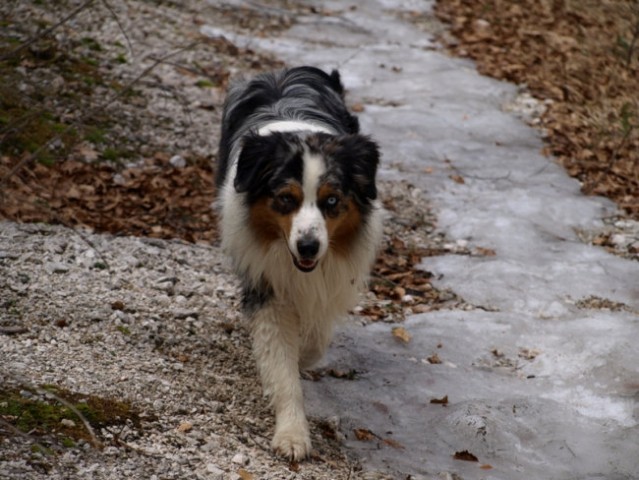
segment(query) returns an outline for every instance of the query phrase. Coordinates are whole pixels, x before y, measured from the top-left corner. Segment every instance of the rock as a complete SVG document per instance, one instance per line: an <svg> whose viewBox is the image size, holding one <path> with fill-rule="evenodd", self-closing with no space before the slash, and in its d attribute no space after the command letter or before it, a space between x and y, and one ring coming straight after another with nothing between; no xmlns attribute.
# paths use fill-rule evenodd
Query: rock
<svg viewBox="0 0 639 480"><path fill-rule="evenodd" d="M76 422L70 419L62 419L60 423L64 426L69 428L73 428L76 427Z"/></svg>
<svg viewBox="0 0 639 480"><path fill-rule="evenodd" d="M225 472L216 465L212 463L210 463L206 465L206 471L210 474L209 478L213 480L224 480Z"/></svg>
<svg viewBox="0 0 639 480"><path fill-rule="evenodd" d="M199 316L199 312L195 310L185 309L174 309L172 312L174 318L177 319L185 319L189 317L196 318Z"/></svg>
<svg viewBox="0 0 639 480"><path fill-rule="evenodd" d="M63 263L59 262L48 262L45 266L45 270L50 274L56 274L67 273L69 270L69 266Z"/></svg>
<svg viewBox="0 0 639 480"><path fill-rule="evenodd" d="M171 157L169 161L169 162L173 167L178 168L184 168L187 164L185 159L181 156L180 155L176 155L172 157Z"/></svg>
<svg viewBox="0 0 639 480"><path fill-rule="evenodd" d="M238 453L231 459L232 463L243 466L248 465L249 461L249 460L248 456L247 456L242 453Z"/></svg>

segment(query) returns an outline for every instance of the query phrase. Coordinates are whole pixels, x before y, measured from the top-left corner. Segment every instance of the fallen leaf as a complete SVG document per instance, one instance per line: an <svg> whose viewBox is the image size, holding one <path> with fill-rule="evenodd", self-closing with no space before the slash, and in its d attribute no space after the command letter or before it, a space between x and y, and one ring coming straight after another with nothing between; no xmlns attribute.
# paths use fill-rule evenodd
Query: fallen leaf
<svg viewBox="0 0 639 480"><path fill-rule="evenodd" d="M484 464L480 466L480 469L487 470L489 470L493 468L491 465L488 464Z"/></svg>
<svg viewBox="0 0 639 480"><path fill-rule="evenodd" d="M247 471L241 468L238 470L238 474L242 480L252 480L254 479L254 475Z"/></svg>
<svg viewBox="0 0 639 480"><path fill-rule="evenodd" d="M354 429L354 433L357 440L362 441L371 441L377 438L379 438L374 433L367 429Z"/></svg>
<svg viewBox="0 0 639 480"><path fill-rule="evenodd" d="M519 352L518 356L526 360L533 360L542 352L536 349L521 348Z"/></svg>
<svg viewBox="0 0 639 480"><path fill-rule="evenodd" d="M182 433L186 433L192 430L193 426L191 422L185 421L186 422L182 422L177 428L178 431Z"/></svg>
<svg viewBox="0 0 639 480"><path fill-rule="evenodd" d="M450 178L455 182L459 184L465 184L465 180L464 179L461 175L455 174L456 175L451 175Z"/></svg>
<svg viewBox="0 0 639 480"><path fill-rule="evenodd" d="M406 344L410 342L412 337L404 327L396 327L392 328L392 335L398 340Z"/></svg>
<svg viewBox="0 0 639 480"><path fill-rule="evenodd" d="M479 256L496 256L496 251L492 249L488 248L481 247L477 247L475 250L475 254Z"/></svg>
<svg viewBox="0 0 639 480"><path fill-rule="evenodd" d="M453 456L454 459L459 460L474 462L478 462L478 458L467 450L456 452Z"/></svg>
<svg viewBox="0 0 639 480"><path fill-rule="evenodd" d="M341 379L352 380L356 379L357 371L353 369L347 370L331 369L327 372L331 377Z"/></svg>
<svg viewBox="0 0 639 480"><path fill-rule="evenodd" d="M444 406L448 405L449 402L448 397L447 395L439 399L435 398L430 400L430 403L433 404L440 404Z"/></svg>
<svg viewBox="0 0 639 480"><path fill-rule="evenodd" d="M434 354L427 358L428 363L433 364L441 364L442 362L437 353Z"/></svg>
<svg viewBox="0 0 639 480"><path fill-rule="evenodd" d="M387 445L391 446L392 448L399 449L404 449L405 447L398 442L392 439L384 439L381 441Z"/></svg>

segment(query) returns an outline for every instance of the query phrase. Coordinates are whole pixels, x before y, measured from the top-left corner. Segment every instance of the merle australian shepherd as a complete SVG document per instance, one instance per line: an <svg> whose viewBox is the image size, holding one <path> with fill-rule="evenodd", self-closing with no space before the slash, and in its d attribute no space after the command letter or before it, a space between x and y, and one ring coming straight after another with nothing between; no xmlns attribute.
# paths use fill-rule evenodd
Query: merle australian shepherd
<svg viewBox="0 0 639 480"><path fill-rule="evenodd" d="M253 349L265 394L269 397L277 418L272 445L277 453L294 460L306 457L311 448L309 428L305 413L299 372L321 358L330 341L334 324L356 304L359 289L365 284L381 233L381 209L378 201L375 180L379 157L377 145L369 138L360 134L358 119L347 111L343 98L344 90L337 70L329 74L312 67L300 67L263 75L231 87L224 108L217 177L223 248L230 256L243 285L243 306L250 320Z"/></svg>

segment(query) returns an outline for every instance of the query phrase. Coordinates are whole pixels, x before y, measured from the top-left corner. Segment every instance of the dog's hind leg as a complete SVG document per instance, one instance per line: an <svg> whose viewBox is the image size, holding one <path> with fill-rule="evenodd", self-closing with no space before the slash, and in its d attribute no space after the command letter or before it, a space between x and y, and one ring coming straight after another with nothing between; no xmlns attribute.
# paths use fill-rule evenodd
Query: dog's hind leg
<svg viewBox="0 0 639 480"><path fill-rule="evenodd" d="M267 303L252 313L252 334L253 348L265 395L270 398L276 417L276 423L272 446L277 453L292 460L298 460L307 456L311 448L309 428L304 410L303 395L299 371L300 328L298 317L288 309L275 306Z"/></svg>

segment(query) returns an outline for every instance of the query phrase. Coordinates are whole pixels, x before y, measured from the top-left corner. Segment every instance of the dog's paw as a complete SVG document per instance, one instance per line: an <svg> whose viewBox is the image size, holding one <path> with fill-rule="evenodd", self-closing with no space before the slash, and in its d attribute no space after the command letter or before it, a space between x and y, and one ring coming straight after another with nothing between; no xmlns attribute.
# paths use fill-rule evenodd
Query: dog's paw
<svg viewBox="0 0 639 480"><path fill-rule="evenodd" d="M297 428L281 429L276 431L272 441L272 447L277 454L290 460L298 461L307 457L311 450L311 442L308 427L303 428Z"/></svg>

